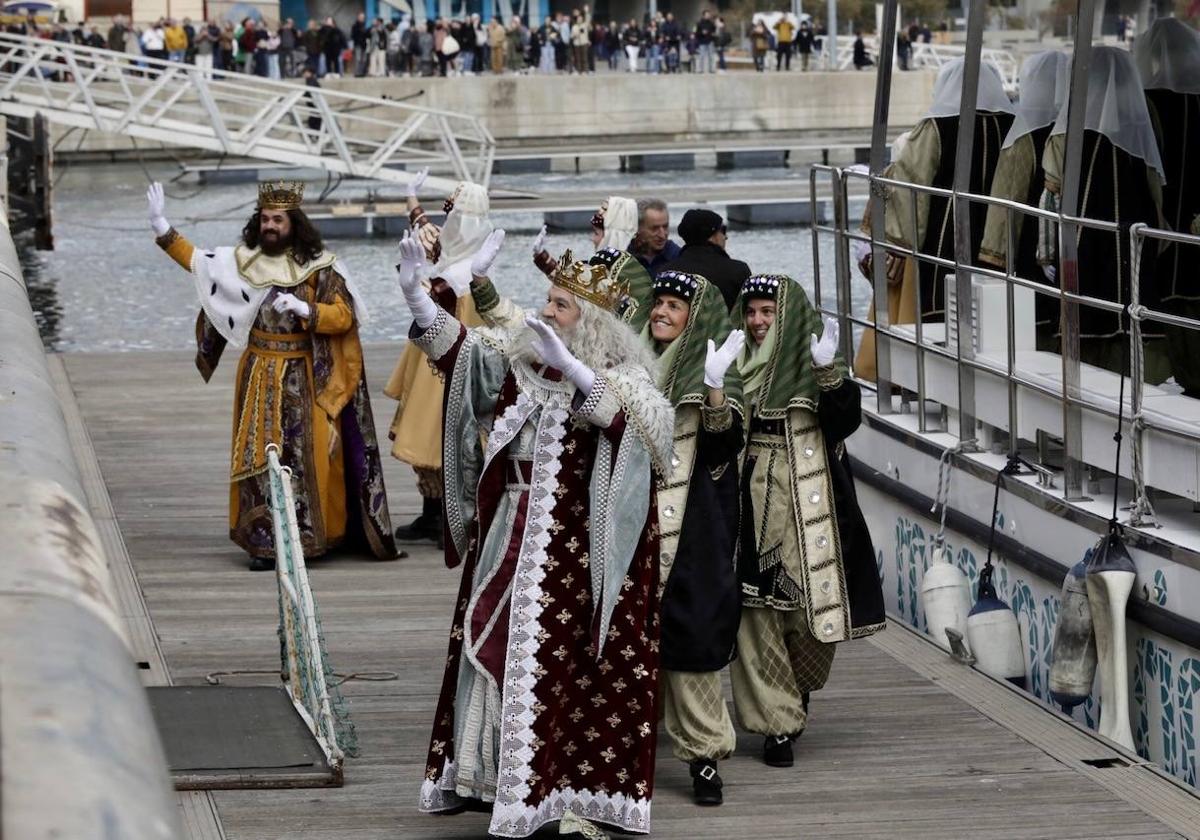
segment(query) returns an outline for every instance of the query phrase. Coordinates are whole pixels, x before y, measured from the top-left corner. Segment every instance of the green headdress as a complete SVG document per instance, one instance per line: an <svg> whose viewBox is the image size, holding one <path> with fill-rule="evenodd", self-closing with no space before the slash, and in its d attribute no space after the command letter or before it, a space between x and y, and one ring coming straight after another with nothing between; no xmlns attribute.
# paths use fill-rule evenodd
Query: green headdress
<svg viewBox="0 0 1200 840"><path fill-rule="evenodd" d="M659 355L659 387L675 407L687 404L703 405L707 401L708 388L704 383L704 370L709 339L719 348L733 328L720 290L698 275L664 270L655 277L652 287L653 295L670 294L689 302L688 319L680 335L663 349L650 335L648 320L651 303L641 307L646 313L640 333L644 339ZM735 363L726 373L724 388L725 397L735 411L744 416L741 378Z"/></svg>
<svg viewBox="0 0 1200 840"><path fill-rule="evenodd" d="M736 365L741 374L747 403L756 406L755 416L765 419L783 419L791 408L799 407L815 411L820 391L811 356L810 337L815 334L819 337L823 331L821 318L809 301L802 287L786 275L755 275L745 281L732 311L733 326L747 331L746 345ZM777 316L762 344L756 346L745 323L745 311L748 301L755 298L776 300ZM838 356L833 363L841 375L845 375L845 362Z"/></svg>
<svg viewBox="0 0 1200 840"><path fill-rule="evenodd" d="M636 332L640 332L647 322L653 299L650 275L638 259L628 252L609 247L596 251L589 260L590 265L603 264L609 269L609 276L628 285L627 303L619 310L618 317L626 323Z"/></svg>

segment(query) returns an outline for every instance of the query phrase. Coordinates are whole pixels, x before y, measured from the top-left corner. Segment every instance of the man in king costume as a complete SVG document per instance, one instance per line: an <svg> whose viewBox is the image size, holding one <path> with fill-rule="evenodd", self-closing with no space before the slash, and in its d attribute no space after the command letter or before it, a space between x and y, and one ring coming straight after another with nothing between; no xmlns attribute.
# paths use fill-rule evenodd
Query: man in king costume
<svg viewBox="0 0 1200 840"><path fill-rule="evenodd" d="M273 569L275 557L274 532L268 501L267 446L278 446L281 463L291 469L303 551L309 558L321 555L349 540L363 539L368 550L381 560L396 557L358 332L366 317L365 307L343 265L323 247L320 237L301 209L303 183L260 183L257 208L242 232L242 245L207 250L196 248L166 221L163 189L157 182L148 189L149 216L160 247L193 277L202 309L196 323L197 367L208 382L227 343L244 348L236 375L230 485L230 537L251 556L251 570Z"/></svg>
<svg viewBox="0 0 1200 840"><path fill-rule="evenodd" d="M416 345L407 344L383 392L399 402L389 432L392 456L413 466L422 500L422 513L413 521L396 529L396 539L406 541L431 540L441 544L443 537L442 494L442 419L443 385ZM441 229L432 222L416 198L429 172L423 169L409 185L407 199L410 223L426 253L425 283L432 298L468 328L481 325L470 293L470 261L494 228L488 217L489 199L485 186L462 181L443 206L447 216Z"/></svg>
<svg viewBox="0 0 1200 840"><path fill-rule="evenodd" d="M799 285L784 275L759 275L747 279L733 311L749 338L738 365L750 414L750 435L742 473L743 498L739 576L742 583L743 607L737 645L738 657L731 666L735 710L743 728L765 736L763 759L768 766L785 767L794 764L792 743L807 726L809 694L825 686L838 642L873 634L886 626L882 590L868 529L857 499L843 442L861 423L861 395L858 385L845 377L845 366L836 356L839 323L832 318L823 323Z"/></svg>
<svg viewBox="0 0 1200 840"><path fill-rule="evenodd" d="M429 813L474 806L490 808L492 835L522 838L569 813L636 833L650 830L659 668L658 535L653 477L670 459L674 411L655 386L650 355L612 313L625 292L604 267L563 260L540 318L527 315L519 326L468 329L428 297L418 280L425 253L408 237L400 246L399 280L413 317L412 340L446 377L444 443L447 564L464 566L420 804ZM472 277L484 284L504 236L496 230L472 262Z"/></svg>

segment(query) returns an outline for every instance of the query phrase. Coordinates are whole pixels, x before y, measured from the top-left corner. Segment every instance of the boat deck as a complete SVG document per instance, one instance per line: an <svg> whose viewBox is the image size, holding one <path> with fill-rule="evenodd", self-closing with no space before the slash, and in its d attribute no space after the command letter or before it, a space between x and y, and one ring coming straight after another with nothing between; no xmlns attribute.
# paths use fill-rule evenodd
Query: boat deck
<svg viewBox="0 0 1200 840"><path fill-rule="evenodd" d="M790 769L768 769L758 759L760 740L741 733L736 756L722 764L727 804L704 810L692 805L686 768L672 757L665 736L661 739L652 835L664 838L798 838L813 837L962 838L1111 838L1200 836L1200 797L1007 686L953 662L936 647L895 623L884 634L840 647L829 687L814 697L811 727L797 745L797 765ZM105 541L146 683L198 683L211 671L279 668L274 577L247 573L243 555L227 540L227 466L234 353L206 387L185 352L74 355L50 358L68 409L95 519ZM431 548L409 547L410 558L387 564L346 556L311 563L311 576L331 660L340 674L394 671L399 680L379 682L352 679L343 686L358 732L362 757L348 760L341 789L226 791L178 794L190 839L483 838L487 823L483 814L435 818L417 813L416 804L457 577ZM382 440L394 405L378 391L398 353L394 346L367 347L376 423ZM403 464L384 458L394 521L408 520L420 506L410 473ZM268 676L239 682L271 684Z"/></svg>

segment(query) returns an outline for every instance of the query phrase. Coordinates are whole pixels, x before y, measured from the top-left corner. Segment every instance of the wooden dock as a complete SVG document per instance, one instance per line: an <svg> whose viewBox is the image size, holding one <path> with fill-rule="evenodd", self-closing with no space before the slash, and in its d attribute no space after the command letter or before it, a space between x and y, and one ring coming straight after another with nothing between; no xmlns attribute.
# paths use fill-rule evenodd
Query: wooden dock
<svg viewBox="0 0 1200 840"><path fill-rule="evenodd" d="M1193 792L1007 687L949 660L941 651L897 624L877 637L841 646L828 688L814 697L811 726L797 744L797 765L790 769L769 769L759 761L761 740L742 733L735 758L721 764L727 804L715 810L692 805L686 767L673 759L665 735L660 741L652 836L666 838L1005 838L1111 838L1200 836L1200 801ZM146 683L200 683L212 671L279 668L274 577L247 572L245 559L227 538L227 467L234 354L205 386L186 352L73 355L52 359L87 480L89 498L106 542ZM352 840L484 837L485 816L426 817L415 809L458 573L447 570L430 547L409 547L410 558L384 563L346 556L312 562L311 575L332 663L341 674L394 671L400 679L383 683L352 679L343 686L358 732L362 757L348 760L343 789L180 793L179 801L190 838L242 840ZM398 346L367 347L367 366L381 440L394 406L379 390L398 354ZM420 507L410 472L392 459L384 458L393 521L407 521ZM270 676L241 681L270 684Z"/></svg>

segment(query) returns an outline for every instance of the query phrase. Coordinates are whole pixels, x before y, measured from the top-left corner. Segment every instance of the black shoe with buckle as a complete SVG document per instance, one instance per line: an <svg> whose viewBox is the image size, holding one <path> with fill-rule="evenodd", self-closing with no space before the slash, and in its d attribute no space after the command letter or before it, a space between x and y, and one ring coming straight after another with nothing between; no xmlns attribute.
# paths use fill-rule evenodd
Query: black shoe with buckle
<svg viewBox="0 0 1200 840"><path fill-rule="evenodd" d="M792 744L792 736L784 735L782 736L767 736L764 743L763 760L768 766L777 767L793 767L794 759Z"/></svg>
<svg viewBox="0 0 1200 840"><path fill-rule="evenodd" d="M252 557L249 564L249 570L255 572L270 571L275 569L275 558L256 557Z"/></svg>
<svg viewBox="0 0 1200 840"><path fill-rule="evenodd" d="M694 800L697 805L706 806L714 806L723 804L723 782L717 771L717 765L715 761L704 759L699 759L690 762L689 767L693 780Z"/></svg>
<svg viewBox="0 0 1200 840"><path fill-rule="evenodd" d="M443 536L441 499L423 498L422 513L409 524L398 527L395 531L395 538L402 542L418 542L427 540L435 542L441 549Z"/></svg>

